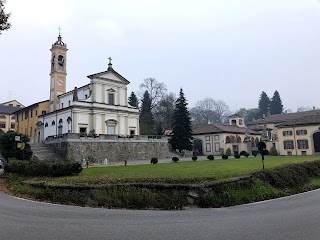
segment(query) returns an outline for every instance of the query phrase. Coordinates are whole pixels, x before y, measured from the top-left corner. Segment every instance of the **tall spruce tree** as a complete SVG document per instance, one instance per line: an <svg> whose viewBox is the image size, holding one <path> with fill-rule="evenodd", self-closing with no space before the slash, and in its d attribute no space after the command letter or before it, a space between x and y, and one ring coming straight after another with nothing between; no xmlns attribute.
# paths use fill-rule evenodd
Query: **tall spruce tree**
<svg viewBox="0 0 320 240"><path fill-rule="evenodd" d="M192 150L192 137L191 118L189 112L187 108L187 102L184 95L182 88L181 87L178 99L176 101L173 117L173 135L171 139L170 140L170 144L172 145L172 149L176 149L180 152L183 150Z"/></svg>
<svg viewBox="0 0 320 240"><path fill-rule="evenodd" d="M129 98L128 97L128 102L131 106L139 108L138 107L138 100L134 92L132 91Z"/></svg>
<svg viewBox="0 0 320 240"><path fill-rule="evenodd" d="M275 91L270 103L270 113L271 115L276 114L281 114L283 111L283 107L281 99L279 94L278 91Z"/></svg>
<svg viewBox="0 0 320 240"><path fill-rule="evenodd" d="M262 115L267 116L269 113L270 100L269 98L265 92L263 90L262 93L261 93L258 105L258 107L260 111L260 117L264 116Z"/></svg>
<svg viewBox="0 0 320 240"><path fill-rule="evenodd" d="M149 94L148 91L145 91L142 101L142 103L140 113L140 134L143 135L151 135L155 133L154 124L154 120L153 115L151 111L151 99Z"/></svg>

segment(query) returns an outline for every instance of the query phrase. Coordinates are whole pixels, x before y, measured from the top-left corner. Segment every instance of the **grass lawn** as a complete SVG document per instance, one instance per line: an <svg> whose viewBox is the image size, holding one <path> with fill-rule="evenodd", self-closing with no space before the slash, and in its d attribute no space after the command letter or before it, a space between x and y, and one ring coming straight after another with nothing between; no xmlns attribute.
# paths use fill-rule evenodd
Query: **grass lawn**
<svg viewBox="0 0 320 240"><path fill-rule="evenodd" d="M226 160L220 159L211 161L207 160L197 161L185 161L176 163L172 162L168 163L148 164L140 164L124 166L115 166L95 167L85 168L82 173L78 176L49 179L46 179L53 184L83 184L87 185L96 184L102 184L110 182L143 181L154 182L196 182L208 180L226 179L254 172L260 171L262 168L262 163L261 156L247 158L243 157L239 159L231 158ZM292 163L300 163L306 161L319 160L320 156L265 156L265 169L272 168Z"/></svg>

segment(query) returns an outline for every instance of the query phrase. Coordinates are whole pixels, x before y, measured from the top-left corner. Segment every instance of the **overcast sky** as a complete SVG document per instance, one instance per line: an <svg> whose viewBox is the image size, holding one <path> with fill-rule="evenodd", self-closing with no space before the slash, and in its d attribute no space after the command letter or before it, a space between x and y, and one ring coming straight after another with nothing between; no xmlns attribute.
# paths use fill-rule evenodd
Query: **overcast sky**
<svg viewBox="0 0 320 240"><path fill-rule="evenodd" d="M275 90L279 92L285 109L296 110L299 106L320 107L320 4L315 0L143 0L92 0L88 1L76 0L7 0L6 11L12 13L10 20L13 27L0 35L0 103L15 99L27 106L49 98L50 47L57 39L59 26L61 26L62 40L68 45L67 66L67 91L89 83L88 75L107 70L108 57L112 57L113 68L131 82L128 87L128 95L131 91L138 92L140 83L146 78L152 77L166 84L170 92L178 93L181 86L191 107L198 101L208 97L227 102L232 112L240 108L252 108L257 107L259 96L264 90L271 99Z"/></svg>

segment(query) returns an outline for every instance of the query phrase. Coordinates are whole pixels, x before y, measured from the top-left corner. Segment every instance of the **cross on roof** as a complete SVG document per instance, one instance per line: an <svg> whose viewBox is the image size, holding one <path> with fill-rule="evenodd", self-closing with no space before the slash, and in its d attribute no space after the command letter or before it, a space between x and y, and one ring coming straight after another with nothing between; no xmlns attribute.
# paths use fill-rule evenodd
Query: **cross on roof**
<svg viewBox="0 0 320 240"><path fill-rule="evenodd" d="M59 26L58 30L59 28L59 36L60 34L61 29L62 30L60 26Z"/></svg>
<svg viewBox="0 0 320 240"><path fill-rule="evenodd" d="M109 59L109 64L111 64L112 57L111 59L111 57L107 58Z"/></svg>

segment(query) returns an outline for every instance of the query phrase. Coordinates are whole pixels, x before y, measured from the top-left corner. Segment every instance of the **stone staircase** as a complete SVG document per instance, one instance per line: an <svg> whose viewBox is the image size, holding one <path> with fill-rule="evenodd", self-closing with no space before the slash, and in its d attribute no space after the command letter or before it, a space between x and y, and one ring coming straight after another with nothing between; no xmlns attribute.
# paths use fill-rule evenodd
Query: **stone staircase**
<svg viewBox="0 0 320 240"><path fill-rule="evenodd" d="M53 149L52 149L45 144L43 143L30 143L31 149L33 152L33 156L36 156L39 160L43 160L47 158L52 159L61 159L61 157L56 154Z"/></svg>

